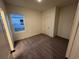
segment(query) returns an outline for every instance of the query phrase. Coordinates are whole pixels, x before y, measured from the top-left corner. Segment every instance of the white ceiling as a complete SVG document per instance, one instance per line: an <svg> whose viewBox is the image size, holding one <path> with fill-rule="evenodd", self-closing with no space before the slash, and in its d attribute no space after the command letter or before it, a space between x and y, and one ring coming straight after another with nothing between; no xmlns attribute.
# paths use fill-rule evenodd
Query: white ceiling
<svg viewBox="0 0 79 59"><path fill-rule="evenodd" d="M42 11L43 11L54 6L62 6L74 3L78 0L44 0L40 3L37 2L37 0L5 0L5 3L14 5L18 6L25 7L37 10Z"/></svg>

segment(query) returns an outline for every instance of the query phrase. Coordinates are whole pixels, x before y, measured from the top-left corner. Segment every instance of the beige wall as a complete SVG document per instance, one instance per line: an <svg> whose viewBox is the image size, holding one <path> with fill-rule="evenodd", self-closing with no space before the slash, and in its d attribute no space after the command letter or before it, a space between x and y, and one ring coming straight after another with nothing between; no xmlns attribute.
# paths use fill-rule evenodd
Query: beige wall
<svg viewBox="0 0 79 59"><path fill-rule="evenodd" d="M21 7L16 7L12 5L7 5L7 9L8 13L12 13L11 12L23 14L25 17L24 21L25 19L25 26L26 30L22 32L16 32L14 33L16 41L17 40L27 38L31 36L38 35L36 34L44 33L52 37L54 36L54 29L55 19L55 15L56 9L55 11L56 7L50 9L43 12L41 12L34 10Z"/></svg>
<svg viewBox="0 0 79 59"><path fill-rule="evenodd" d="M4 8L4 4L3 4L2 0L0 0L0 8Z"/></svg>
<svg viewBox="0 0 79 59"><path fill-rule="evenodd" d="M54 31L55 19L56 7L54 7L50 9L43 12L42 15L42 33L44 33L52 37L54 37Z"/></svg>
<svg viewBox="0 0 79 59"><path fill-rule="evenodd" d="M54 37L54 35L56 35L69 39L72 26L74 18L76 7L77 6L71 5L65 6L60 8L60 9L56 7L54 7L45 11L41 12L34 10L21 7L19 7L11 5L7 5L7 9L8 13L12 13L11 12L23 14L25 17L24 21L25 19L25 29L26 27L25 31L21 32L18 32L14 33L14 38L15 36L16 40L27 38L31 36L36 35L42 33L44 33L52 37Z"/></svg>
<svg viewBox="0 0 79 59"><path fill-rule="evenodd" d="M9 52L11 51L9 47L8 41L7 38L5 38L5 35L4 35L5 33L3 33L3 31L0 32L0 57L1 59L8 59ZM4 4L2 0L0 0L0 17L2 14L1 14L1 9L6 9L4 8ZM0 28L2 28L2 26L0 22ZM3 30L3 29L2 29Z"/></svg>
<svg viewBox="0 0 79 59"><path fill-rule="evenodd" d="M78 27L77 31L73 45L70 55L69 59L79 59L79 25L78 23Z"/></svg>
<svg viewBox="0 0 79 59"><path fill-rule="evenodd" d="M60 10L59 6L58 8L57 6L56 9L55 20L54 31L54 36L56 36L58 32L58 28L59 22Z"/></svg>
<svg viewBox="0 0 79 59"><path fill-rule="evenodd" d="M7 39L6 43L8 43L9 43L11 50L14 50L12 37L11 32L9 25L10 24L5 20L9 20L8 19L6 11L5 5L3 0L0 0L0 14L2 17L3 22L2 20L3 24L8 24L8 25L4 25L3 29L4 27L4 33L6 37L6 41ZM6 23L4 23L4 22L5 22ZM8 29L8 30L7 31L7 29ZM8 33L8 34L7 35L7 33ZM8 41L9 42L7 42L7 41Z"/></svg>
<svg viewBox="0 0 79 59"><path fill-rule="evenodd" d="M66 54L66 58L67 56L69 59L71 51L74 41L74 40L77 30L79 19L79 3L77 9L76 14L74 20L74 21L71 33L70 39L67 50Z"/></svg>
<svg viewBox="0 0 79 59"><path fill-rule="evenodd" d="M16 40L17 40L26 38L31 36L36 35L41 33L41 23L42 25L41 18L41 13L37 11L29 9L19 7L11 6L13 5L9 6L8 4L7 9L8 13L14 12L15 13L19 13L23 15L24 15L25 27L25 31L21 32L15 32L15 35L14 33Z"/></svg>
<svg viewBox="0 0 79 59"><path fill-rule="evenodd" d="M77 12L76 12L74 24L73 29L71 35L72 33L71 38L71 39L69 43L69 47L67 52L69 52L71 53L67 54L69 53L66 54L69 55L68 57L70 58L68 59L79 59L79 4L78 2ZM70 48L71 48L71 49L70 50Z"/></svg>
<svg viewBox="0 0 79 59"><path fill-rule="evenodd" d="M70 5L62 7L60 9L59 24L58 27L58 31L57 35L65 38L69 39L72 26L74 19L74 18L76 7L75 5Z"/></svg>

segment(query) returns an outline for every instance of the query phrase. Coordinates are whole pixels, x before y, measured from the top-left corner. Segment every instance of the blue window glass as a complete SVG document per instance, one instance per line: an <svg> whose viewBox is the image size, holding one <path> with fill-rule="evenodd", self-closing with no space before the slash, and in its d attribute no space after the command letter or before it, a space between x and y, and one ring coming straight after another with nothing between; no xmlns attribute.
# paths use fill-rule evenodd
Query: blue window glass
<svg viewBox="0 0 79 59"><path fill-rule="evenodd" d="M14 29L15 32L22 31L26 30L25 29L24 24L24 16L23 15L15 14L10 14L11 19Z"/></svg>

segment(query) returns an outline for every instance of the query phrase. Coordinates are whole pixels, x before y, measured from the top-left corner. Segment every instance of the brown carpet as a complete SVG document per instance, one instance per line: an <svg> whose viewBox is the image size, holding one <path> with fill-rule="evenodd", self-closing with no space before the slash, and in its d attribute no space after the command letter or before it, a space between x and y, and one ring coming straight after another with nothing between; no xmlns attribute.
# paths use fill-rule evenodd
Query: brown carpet
<svg viewBox="0 0 79 59"><path fill-rule="evenodd" d="M15 48L16 52L13 53L13 57L16 59L64 59L65 57L66 50L67 48L68 40L57 36L53 38L50 38L49 36L42 34L40 34L26 39L24 39L20 41L16 41L15 44Z"/></svg>

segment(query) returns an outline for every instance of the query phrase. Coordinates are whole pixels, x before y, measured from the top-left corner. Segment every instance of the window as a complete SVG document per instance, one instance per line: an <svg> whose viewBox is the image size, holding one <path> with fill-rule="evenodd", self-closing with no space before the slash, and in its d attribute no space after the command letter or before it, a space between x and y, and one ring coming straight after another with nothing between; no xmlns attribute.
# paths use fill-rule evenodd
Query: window
<svg viewBox="0 0 79 59"><path fill-rule="evenodd" d="M14 29L15 32L24 31L25 30L24 23L24 16L23 15L15 14L10 14L11 19Z"/></svg>

